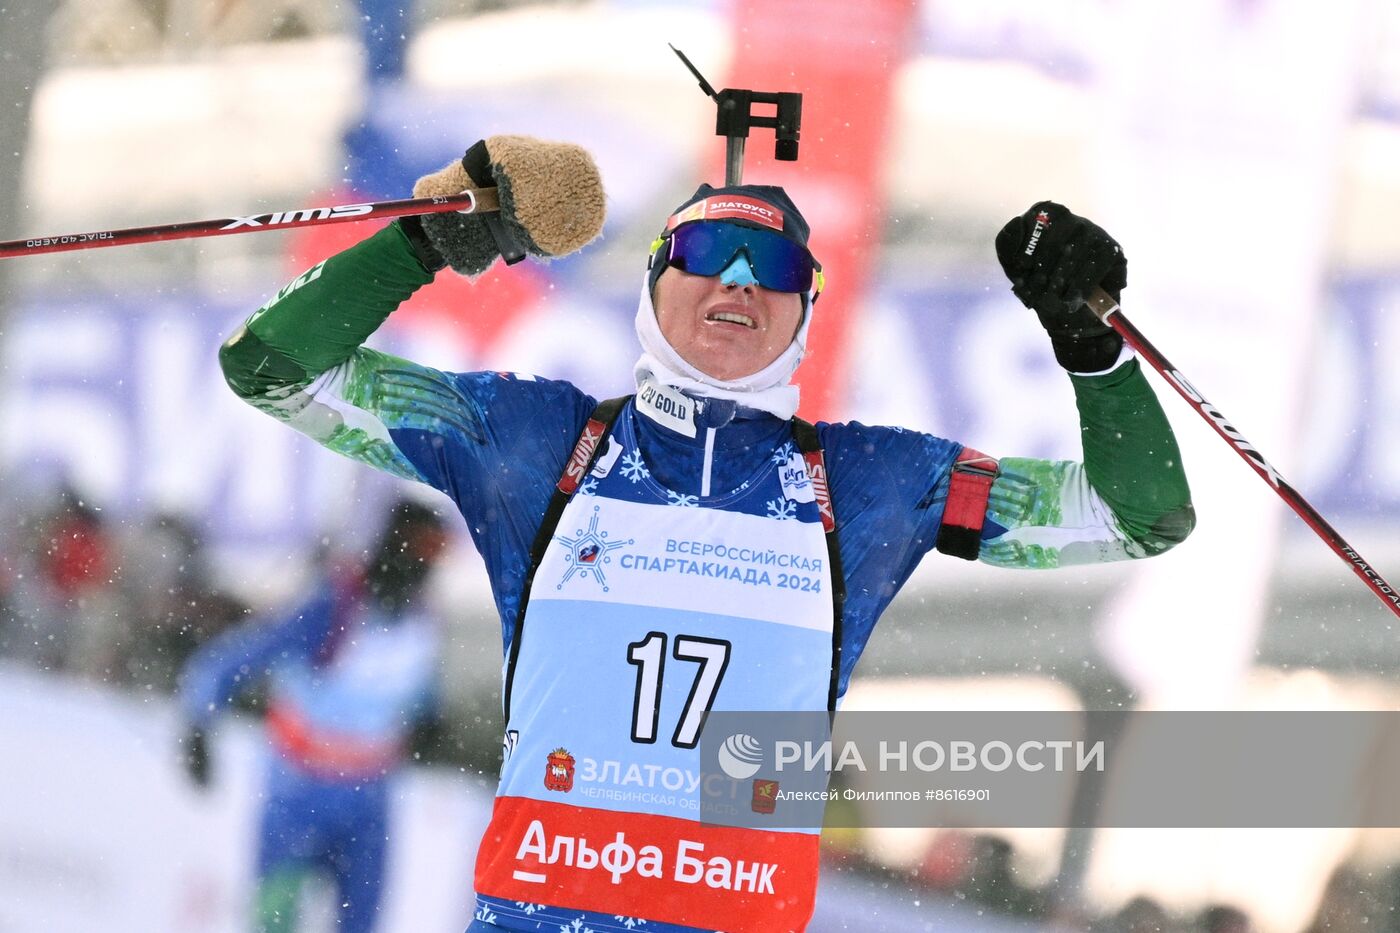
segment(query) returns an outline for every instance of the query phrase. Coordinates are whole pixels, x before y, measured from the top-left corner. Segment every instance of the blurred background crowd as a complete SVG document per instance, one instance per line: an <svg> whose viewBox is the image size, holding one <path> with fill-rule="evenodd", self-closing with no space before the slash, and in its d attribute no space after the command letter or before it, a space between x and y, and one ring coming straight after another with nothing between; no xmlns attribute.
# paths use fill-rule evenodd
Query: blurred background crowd
<svg viewBox="0 0 1400 933"><path fill-rule="evenodd" d="M990 248L997 227L1046 196L1095 219L1123 242L1131 264L1125 303L1135 320L1380 570L1400 577L1400 373L1389 363L1400 329L1400 10L1387 1L1217 0L1200 4L954 0L819 2L579 0L27 0L0 9L0 239L395 197L481 136L514 131L579 142L597 155L609 193L604 240L562 263L495 269L473 284L444 275L385 326L374 345L444 369L508 369L570 379L599 397L627 391L635 348L630 321L653 228L698 181L722 174L712 110L665 44L679 45L715 85L806 92L802 161L776 165L755 139L745 180L785 184L814 223L814 250L831 275L812 358L801 371L805 417L904 424L1002 455L1077 458L1073 400L1035 325L1005 289ZM240 404L223 386L214 355L221 338L293 275L368 231L343 226L0 261L0 929L239 930L258 753L256 696L227 735L229 776L213 796L193 797L179 780L172 695L184 660L210 637L294 600L322 566L363 554L383 504L411 489L338 460ZM847 709L1395 709L1400 651L1391 616L1158 381L1182 441L1201 523L1189 544L1151 564L1018 575L931 558L885 617L858 671ZM1189 931L1400 930L1400 839L1387 830L1030 832L914 829L831 831L816 931L1028 928ZM460 525L430 585L433 609L445 622L442 728L417 739L391 877L388 929L461 929L467 919L472 851L499 758L500 625L465 530Z"/></svg>
<svg viewBox="0 0 1400 933"><path fill-rule="evenodd" d="M7 517L0 610L0 654L37 669L124 688L168 694L173 692L181 665L196 646L243 618L249 611L245 602L219 588L210 576L200 531L180 515L155 513L134 522L114 522L70 488L58 487L50 496L17 506Z"/></svg>

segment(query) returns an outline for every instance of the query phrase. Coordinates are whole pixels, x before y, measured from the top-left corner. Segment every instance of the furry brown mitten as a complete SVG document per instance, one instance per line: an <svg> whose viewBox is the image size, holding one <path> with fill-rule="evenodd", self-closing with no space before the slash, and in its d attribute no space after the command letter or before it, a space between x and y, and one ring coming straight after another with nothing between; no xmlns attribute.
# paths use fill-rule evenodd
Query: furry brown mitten
<svg viewBox="0 0 1400 933"><path fill-rule="evenodd" d="M524 136L500 135L474 144L460 160L416 181L413 197L456 195L467 188L497 187L501 211L477 214L436 213L400 221L428 268L440 268L443 261L458 272L472 277L485 271L498 256L513 264L528 254L544 257L564 256L581 248L601 234L605 214L604 193L597 168L587 151L574 144L548 142Z"/></svg>

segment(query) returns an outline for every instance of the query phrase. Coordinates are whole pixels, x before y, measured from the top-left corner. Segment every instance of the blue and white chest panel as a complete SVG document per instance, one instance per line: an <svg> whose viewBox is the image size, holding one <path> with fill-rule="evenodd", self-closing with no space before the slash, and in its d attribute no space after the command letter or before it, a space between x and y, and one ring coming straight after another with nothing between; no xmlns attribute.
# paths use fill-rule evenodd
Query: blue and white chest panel
<svg viewBox="0 0 1400 933"><path fill-rule="evenodd" d="M499 795L696 818L700 720L707 710L823 710L828 706L833 652L833 608L827 542L801 457L790 442L779 447L762 470L736 490L706 499L666 489L652 479L625 411L590 473L566 507L533 580L512 681L508 749ZM551 754L556 780L544 780ZM572 769L569 781L558 769Z"/></svg>

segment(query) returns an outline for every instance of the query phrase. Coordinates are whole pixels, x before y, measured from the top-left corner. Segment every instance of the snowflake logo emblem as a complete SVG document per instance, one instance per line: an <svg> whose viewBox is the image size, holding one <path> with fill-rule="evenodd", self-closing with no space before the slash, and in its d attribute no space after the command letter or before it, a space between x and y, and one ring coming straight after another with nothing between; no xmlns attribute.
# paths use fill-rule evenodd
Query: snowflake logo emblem
<svg viewBox="0 0 1400 933"><path fill-rule="evenodd" d="M578 494L586 496L592 496L597 494L598 480L597 478L590 476L578 487Z"/></svg>
<svg viewBox="0 0 1400 933"><path fill-rule="evenodd" d="M667 505L693 508L698 507L698 497L695 495L688 495L667 490L668 501Z"/></svg>
<svg viewBox="0 0 1400 933"><path fill-rule="evenodd" d="M612 562L608 553L625 545L633 544L635 539L608 541L609 532L598 532L600 506L594 506L587 529L576 529L575 537L557 535L553 538L567 550L566 562L569 567L555 589L560 589L575 575L585 578L591 577L601 584L604 592L610 591L604 571L604 565Z"/></svg>
<svg viewBox="0 0 1400 933"><path fill-rule="evenodd" d="M796 503L789 499L777 499L766 502L768 517L778 520L789 520L795 518L796 512Z"/></svg>
<svg viewBox="0 0 1400 933"><path fill-rule="evenodd" d="M639 449L634 449L622 457L622 475L631 482L635 484L642 479L650 476L649 471L644 463Z"/></svg>
<svg viewBox="0 0 1400 933"><path fill-rule="evenodd" d="M792 441L788 441L778 448L775 451L771 456L771 462L780 465L786 465L789 461L795 452L795 447Z"/></svg>

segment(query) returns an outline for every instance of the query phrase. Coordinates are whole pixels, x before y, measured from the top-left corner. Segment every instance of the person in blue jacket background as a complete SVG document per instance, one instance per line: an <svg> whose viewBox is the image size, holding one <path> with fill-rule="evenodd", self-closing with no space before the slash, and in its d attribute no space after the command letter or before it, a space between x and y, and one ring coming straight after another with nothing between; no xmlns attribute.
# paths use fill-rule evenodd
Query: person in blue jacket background
<svg viewBox="0 0 1400 933"><path fill-rule="evenodd" d="M190 658L181 676L180 705L188 723L183 742L184 762L191 780L201 789L210 783L213 768L208 733L214 720L244 689L267 685L266 731L274 750L268 765L256 863L255 930L295 930L301 889L309 873L326 873L334 884L340 929L357 933L374 929L384 879L391 779L404 758L413 730L433 714L441 629L424 604L424 582L444 548L447 537L442 519L429 507L404 500L392 506L385 526L363 567L344 575L321 574L308 598L290 610L248 622L206 643Z"/></svg>

